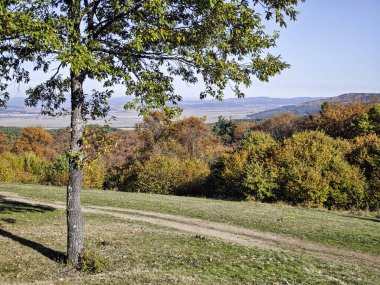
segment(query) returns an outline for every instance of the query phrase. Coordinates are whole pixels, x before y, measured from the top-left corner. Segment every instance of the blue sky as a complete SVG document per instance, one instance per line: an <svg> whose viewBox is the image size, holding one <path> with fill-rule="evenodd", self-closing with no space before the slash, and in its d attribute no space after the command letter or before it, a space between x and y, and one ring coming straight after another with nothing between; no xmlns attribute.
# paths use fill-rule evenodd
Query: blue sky
<svg viewBox="0 0 380 285"><path fill-rule="evenodd" d="M283 71L281 75L271 79L269 83L254 83L246 92L246 96L292 97L309 96L317 96L328 97L350 92L380 92L380 0L307 0L299 5L300 14L297 21L289 23L288 28L281 31L277 51L291 65L290 69ZM225 97L231 97L230 93ZM187 91L189 97L191 92Z"/></svg>
<svg viewBox="0 0 380 285"><path fill-rule="evenodd" d="M300 14L296 22L289 22L287 29L280 30L280 38L278 42L278 47L274 52L281 54L286 61L291 64L291 68L282 72L282 74L271 79L269 83L254 82L252 86L245 91L247 97L256 96L283 97L300 97L304 96L329 97L351 92L373 92L380 93L380 0L307 0L299 5ZM196 98L201 86L190 87L178 82L177 86L185 97ZM225 97L233 97L232 93L227 91Z"/></svg>
<svg viewBox="0 0 380 285"><path fill-rule="evenodd" d="M291 64L291 68L282 72L282 74L271 79L269 83L254 82L252 86L245 91L247 97L259 96L280 97L299 97L304 96L329 97L351 92L380 92L380 0L307 0L299 5L300 14L296 22L290 22L287 29L281 29L277 48L272 53L281 54L284 60ZM175 83L176 91L187 99L197 99L202 88L202 83L189 86L176 79ZM22 95L25 86L15 86L10 90L12 95ZM32 78L34 83L45 76L36 73ZM88 89L99 88L98 84L90 83L86 85ZM225 98L233 97L231 90L226 90ZM122 88L115 92L122 96Z"/></svg>

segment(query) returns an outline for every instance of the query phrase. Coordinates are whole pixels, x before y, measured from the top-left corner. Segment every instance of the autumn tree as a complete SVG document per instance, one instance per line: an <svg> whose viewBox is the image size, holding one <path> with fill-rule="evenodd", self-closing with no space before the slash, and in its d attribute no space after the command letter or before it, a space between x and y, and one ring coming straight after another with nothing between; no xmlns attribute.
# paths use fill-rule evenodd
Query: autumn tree
<svg viewBox="0 0 380 285"><path fill-rule="evenodd" d="M175 91L173 84L174 77L178 77L190 84L203 80L205 89L200 94L201 99L209 95L221 99L226 86L231 86L237 97L243 97L240 85L249 86L254 78L265 81L288 66L280 57L266 52L277 44L278 32L271 33L264 27L262 19L273 19L283 28L287 17L294 21L297 14L295 7L300 0L233 0L229 1L215 0L206 1L156 0L141 1L133 0L108 1L104 0L8 0L0 2L0 91L1 105L5 105L9 95L6 90L10 82L30 82L28 66L33 66L33 71L42 71L51 75L48 79L28 90L26 102L29 106L42 105L41 113L50 115L71 114L71 133L69 179L67 190L68 260L76 266L84 244L83 224L80 203L80 196L83 173L83 138L86 119L106 116L109 109L107 100L113 93L113 86L120 84L126 86L126 93L136 98L124 107L137 109L142 114L153 108L162 108L171 116L179 110L171 107L166 103L175 103L182 99ZM103 82L104 90L85 91L85 83L93 80ZM72 102L69 111L63 107L67 97Z"/></svg>
<svg viewBox="0 0 380 285"><path fill-rule="evenodd" d="M8 150L9 150L9 144L7 135L0 131L0 153L4 152Z"/></svg>
<svg viewBox="0 0 380 285"><path fill-rule="evenodd" d="M284 113L276 115L259 123L254 129L255 129L269 133L274 139L278 141L282 141L287 138L288 138L293 134L302 130L303 119L297 115L288 111L287 113Z"/></svg>
<svg viewBox="0 0 380 285"><path fill-rule="evenodd" d="M209 126L206 125L203 120L193 116L175 122L169 126L169 136L177 140L187 151L190 157L194 157L198 155L201 151L204 145L209 141L215 138Z"/></svg>
<svg viewBox="0 0 380 285"><path fill-rule="evenodd" d="M322 104L320 112L312 115L309 121L305 123L305 127L314 130L318 130L323 131L330 136L337 138L337 137L344 138L351 138L355 136L353 131L352 124L353 120L358 117L367 112L370 106L370 105L363 103L354 102L342 103L337 102L329 103L331 102L326 102Z"/></svg>
<svg viewBox="0 0 380 285"><path fill-rule="evenodd" d="M15 143L13 149L16 153L33 152L38 156L41 157L47 156L50 152L50 146L53 142L53 138L46 130L41 127L26 127L21 129L20 137L18 139Z"/></svg>

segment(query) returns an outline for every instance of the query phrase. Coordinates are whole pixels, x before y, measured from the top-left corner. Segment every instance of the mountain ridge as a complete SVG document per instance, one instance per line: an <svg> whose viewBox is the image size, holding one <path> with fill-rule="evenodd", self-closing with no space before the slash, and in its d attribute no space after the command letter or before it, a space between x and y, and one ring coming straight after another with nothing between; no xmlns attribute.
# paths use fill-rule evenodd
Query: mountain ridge
<svg viewBox="0 0 380 285"><path fill-rule="evenodd" d="M249 119L260 120L267 119L275 115L283 113L290 112L300 116L310 115L317 112L321 110L321 106L324 102L337 103L343 103L343 104L351 102L366 103L372 103L380 102L380 93L345 93L338 96L333 97L329 97L311 101L304 102L299 104L283 106L278 107L246 115Z"/></svg>

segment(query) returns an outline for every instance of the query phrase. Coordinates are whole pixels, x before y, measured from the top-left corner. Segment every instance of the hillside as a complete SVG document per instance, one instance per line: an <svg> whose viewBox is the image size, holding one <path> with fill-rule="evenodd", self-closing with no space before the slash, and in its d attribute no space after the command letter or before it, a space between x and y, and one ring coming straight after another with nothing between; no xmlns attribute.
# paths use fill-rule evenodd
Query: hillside
<svg viewBox="0 0 380 285"><path fill-rule="evenodd" d="M288 112L290 112L301 116L306 115L310 115L321 110L321 105L325 102L346 103L350 102L369 103L376 102L380 102L380 93L348 93L338 96L329 98L325 98L311 101L303 102L298 104L283 106L251 114L248 115L249 118L259 120L269 118L277 114Z"/></svg>
<svg viewBox="0 0 380 285"><path fill-rule="evenodd" d="M292 207L283 205L227 201L133 193L111 192L92 189L83 191L83 210L85 214L86 236L86 247L99 254L98 259L107 259L109 264L105 272L92 274L70 270L63 263L66 237L64 201L66 192L64 188L35 185L22 185L0 184L0 250L3 254L0 263L0 284L34 284L42 282L49 284L379 284L380 278L379 240L380 226L379 220L372 216L358 216L345 212L334 212Z"/></svg>

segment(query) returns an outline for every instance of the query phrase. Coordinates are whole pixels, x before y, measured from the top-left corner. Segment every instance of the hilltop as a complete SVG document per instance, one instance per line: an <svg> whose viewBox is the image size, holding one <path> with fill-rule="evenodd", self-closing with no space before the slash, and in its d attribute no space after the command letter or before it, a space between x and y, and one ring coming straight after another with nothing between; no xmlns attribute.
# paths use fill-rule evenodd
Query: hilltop
<svg viewBox="0 0 380 285"><path fill-rule="evenodd" d="M321 110L321 106L324 102L339 103L357 102L360 103L371 103L380 102L380 93L347 93L338 96L329 98L325 98L304 102L298 104L283 106L259 112L247 115L251 119L261 120L269 118L277 114L289 112L302 116L306 115L310 115Z"/></svg>

